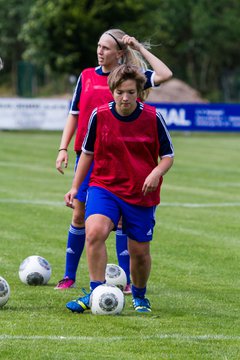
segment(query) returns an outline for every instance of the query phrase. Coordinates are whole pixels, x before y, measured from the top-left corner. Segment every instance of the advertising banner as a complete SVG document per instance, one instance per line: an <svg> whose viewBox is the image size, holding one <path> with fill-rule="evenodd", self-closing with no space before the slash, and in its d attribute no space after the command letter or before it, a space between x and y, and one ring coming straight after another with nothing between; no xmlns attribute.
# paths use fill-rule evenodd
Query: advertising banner
<svg viewBox="0 0 240 360"><path fill-rule="evenodd" d="M184 131L212 131L217 132L221 131L228 132L240 132L240 104L202 104L168 103L149 103L157 108L164 118L169 130ZM69 99L37 99L15 98L0 98L0 130L27 129L52 130L62 130L65 125L70 105Z"/></svg>
<svg viewBox="0 0 240 360"><path fill-rule="evenodd" d="M62 130L66 122L69 109L69 100L55 99L30 99L8 98L0 98L0 129L5 129L10 130L17 129L15 130L28 129L53 130Z"/></svg>
<svg viewBox="0 0 240 360"><path fill-rule="evenodd" d="M168 104L150 103L161 113L165 120L169 130L196 131L232 131L230 132L240 131L240 104Z"/></svg>

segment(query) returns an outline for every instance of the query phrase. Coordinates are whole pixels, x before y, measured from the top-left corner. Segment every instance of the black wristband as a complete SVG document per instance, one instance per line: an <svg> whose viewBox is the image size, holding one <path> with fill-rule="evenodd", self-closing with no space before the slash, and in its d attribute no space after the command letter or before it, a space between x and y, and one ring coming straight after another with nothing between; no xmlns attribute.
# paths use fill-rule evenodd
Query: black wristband
<svg viewBox="0 0 240 360"><path fill-rule="evenodd" d="M58 152L63 151L63 150L67 152L68 150L66 148L62 148L58 150Z"/></svg>

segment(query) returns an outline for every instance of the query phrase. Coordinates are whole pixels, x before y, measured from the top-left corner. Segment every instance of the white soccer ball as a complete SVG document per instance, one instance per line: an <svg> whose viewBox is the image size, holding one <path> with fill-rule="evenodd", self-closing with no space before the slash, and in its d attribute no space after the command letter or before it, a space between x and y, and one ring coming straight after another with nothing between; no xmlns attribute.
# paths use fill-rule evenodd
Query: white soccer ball
<svg viewBox="0 0 240 360"><path fill-rule="evenodd" d="M7 281L2 277L0 277L0 307L4 306L7 302L10 296L10 287Z"/></svg>
<svg viewBox="0 0 240 360"><path fill-rule="evenodd" d="M124 307L125 303L124 295L122 291L117 287L112 285L105 284L101 285L100 285L94 289L91 295L91 297L90 304L92 313L96 315L113 315L120 314L122 311Z"/></svg>
<svg viewBox="0 0 240 360"><path fill-rule="evenodd" d="M127 284L127 279L125 271L118 265L114 264L107 264L105 274L106 283L111 285L115 285L116 286L122 291L124 290Z"/></svg>
<svg viewBox="0 0 240 360"><path fill-rule="evenodd" d="M49 280L51 276L51 266L47 260L40 256L34 255L26 258L21 264L19 268L19 277L21 281L25 284L32 285L46 285Z"/></svg>

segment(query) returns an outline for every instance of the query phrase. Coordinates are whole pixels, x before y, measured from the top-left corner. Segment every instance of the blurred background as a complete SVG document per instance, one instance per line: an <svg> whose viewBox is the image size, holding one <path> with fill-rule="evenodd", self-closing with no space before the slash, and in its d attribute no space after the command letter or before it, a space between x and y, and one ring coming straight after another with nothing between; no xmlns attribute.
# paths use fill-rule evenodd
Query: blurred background
<svg viewBox="0 0 240 360"><path fill-rule="evenodd" d="M240 0L144 0L140 1L128 0L117 1L99 0L0 0L0 55L2 62L0 76L0 97L31 97L62 96L71 95L78 76L83 68L97 65L96 52L96 46L99 36L109 28L120 28L134 36L140 41L152 43L152 52L164 61L173 70L175 82L172 86L175 92L181 84L195 90L195 95L209 102L219 102L238 103L240 99Z"/></svg>

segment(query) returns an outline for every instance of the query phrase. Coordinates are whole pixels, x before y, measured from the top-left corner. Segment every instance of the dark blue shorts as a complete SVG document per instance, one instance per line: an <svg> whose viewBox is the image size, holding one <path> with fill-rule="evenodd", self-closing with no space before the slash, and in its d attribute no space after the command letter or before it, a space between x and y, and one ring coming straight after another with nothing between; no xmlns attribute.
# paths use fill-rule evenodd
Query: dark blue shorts
<svg viewBox="0 0 240 360"><path fill-rule="evenodd" d="M107 190L96 186L89 187L86 203L85 220L91 215L100 214L105 216L111 219L114 225L114 230L116 230L120 218L122 215L123 232L131 239L141 242L151 241L152 239L155 222L155 216L156 206L148 207L134 205L126 202Z"/></svg>
<svg viewBox="0 0 240 360"><path fill-rule="evenodd" d="M90 177L93 167L93 163L92 163L87 175L84 180L80 187L79 187L77 195L75 197L78 201L86 203L87 192L89 185L89 181ZM77 155L75 164L74 171L76 171L76 170L80 155Z"/></svg>

